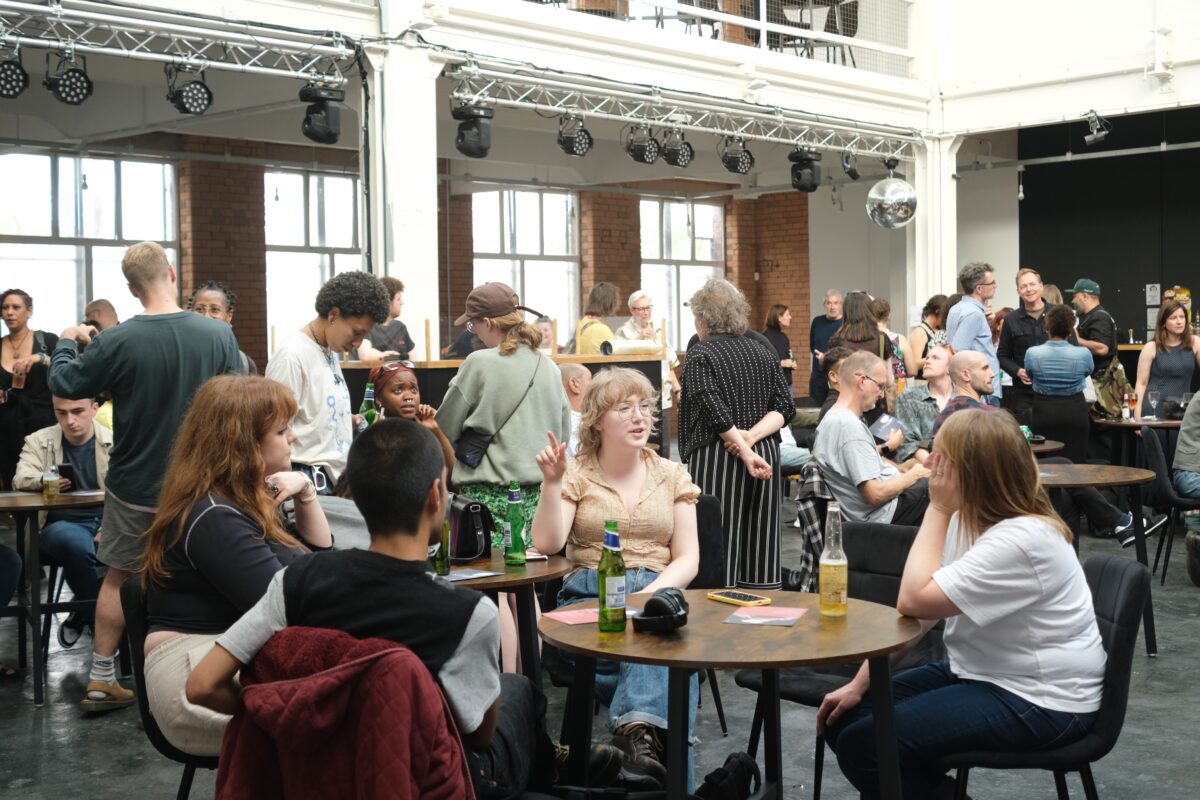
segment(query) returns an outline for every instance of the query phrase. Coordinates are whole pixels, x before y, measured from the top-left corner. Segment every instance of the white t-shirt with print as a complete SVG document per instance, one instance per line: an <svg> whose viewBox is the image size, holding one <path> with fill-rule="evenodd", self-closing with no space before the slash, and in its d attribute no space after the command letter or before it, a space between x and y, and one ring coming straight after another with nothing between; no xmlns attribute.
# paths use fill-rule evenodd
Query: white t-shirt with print
<svg viewBox="0 0 1200 800"><path fill-rule="evenodd" d="M294 394L299 408L292 422L296 438L292 448L292 461L312 466L327 465L335 478L344 470L353 434L352 412L349 390L336 357L320 346L302 332L297 331L285 338L269 360L264 376L285 384Z"/></svg>

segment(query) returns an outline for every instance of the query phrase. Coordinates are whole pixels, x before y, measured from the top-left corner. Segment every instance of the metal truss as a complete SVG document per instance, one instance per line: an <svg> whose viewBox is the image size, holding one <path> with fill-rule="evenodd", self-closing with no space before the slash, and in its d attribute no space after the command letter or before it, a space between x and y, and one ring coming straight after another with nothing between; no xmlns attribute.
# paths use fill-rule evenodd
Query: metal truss
<svg viewBox="0 0 1200 800"><path fill-rule="evenodd" d="M525 109L552 114L573 114L639 125L786 144L805 149L847 152L864 157L911 159L921 140L917 131L816 115L799 111L636 85L514 67L508 64L481 66L474 62L448 66L444 74L456 83L450 95L454 102Z"/></svg>
<svg viewBox="0 0 1200 800"><path fill-rule="evenodd" d="M171 64L184 71L224 70L341 85L347 81L343 74L355 55L354 45L348 45L339 34L318 35L229 22L225 20L80 0L51 1L46 4L0 0L0 42L6 48L34 48L56 51L69 58L79 55L106 55Z"/></svg>

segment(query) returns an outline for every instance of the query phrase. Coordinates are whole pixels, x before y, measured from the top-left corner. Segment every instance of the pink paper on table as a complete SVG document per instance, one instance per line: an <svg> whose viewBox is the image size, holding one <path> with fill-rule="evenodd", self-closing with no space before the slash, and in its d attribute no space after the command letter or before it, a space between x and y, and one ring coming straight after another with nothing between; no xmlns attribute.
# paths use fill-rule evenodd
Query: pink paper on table
<svg viewBox="0 0 1200 800"><path fill-rule="evenodd" d="M550 618L568 625L572 625L588 623L598 623L599 617L599 611L595 608L590 609L565 609L546 612L542 615Z"/></svg>
<svg viewBox="0 0 1200 800"><path fill-rule="evenodd" d="M737 616L752 617L783 618L795 618L797 619L806 613L807 609L803 608L772 606L749 606L740 608L734 612Z"/></svg>

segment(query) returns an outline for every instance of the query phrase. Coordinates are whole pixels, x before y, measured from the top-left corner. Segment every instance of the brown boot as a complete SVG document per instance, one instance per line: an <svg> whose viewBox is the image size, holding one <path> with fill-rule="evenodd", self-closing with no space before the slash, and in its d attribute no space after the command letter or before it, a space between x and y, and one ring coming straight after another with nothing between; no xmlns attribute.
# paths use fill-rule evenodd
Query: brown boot
<svg viewBox="0 0 1200 800"><path fill-rule="evenodd" d="M666 786L667 774L664 764L664 748L660 731L653 725L643 722L632 722L620 727L615 731L612 743L625 753L623 771L638 776L652 777L660 786Z"/></svg>

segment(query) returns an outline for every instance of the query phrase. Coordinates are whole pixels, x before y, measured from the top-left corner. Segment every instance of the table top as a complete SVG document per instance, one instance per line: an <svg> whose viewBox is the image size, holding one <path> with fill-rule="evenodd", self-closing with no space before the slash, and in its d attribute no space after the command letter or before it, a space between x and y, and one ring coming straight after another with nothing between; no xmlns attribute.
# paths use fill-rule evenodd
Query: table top
<svg viewBox="0 0 1200 800"><path fill-rule="evenodd" d="M740 608L707 599L708 590L685 590L690 609L688 624L669 634L637 633L630 622L624 632L601 633L595 624L568 625L543 615L538 626L544 641L576 654L614 660L681 668L776 668L851 662L896 651L921 636L919 621L901 615L893 608L850 598L846 618L823 618L819 613L817 594L785 591L753 591L759 595L770 597L774 606L807 609L793 627L725 624L724 620ZM629 598L630 607L639 608L650 595L634 595ZM598 600L572 604L570 608L596 608Z"/></svg>
<svg viewBox="0 0 1200 800"><path fill-rule="evenodd" d="M103 492L91 492L75 494L71 493L63 493L47 503L41 492L8 491L0 493L0 511L18 512L27 511L36 511L66 508L82 508L103 506L105 497Z"/></svg>
<svg viewBox="0 0 1200 800"><path fill-rule="evenodd" d="M1142 427L1169 429L1181 427L1182 420L1173 420L1143 417L1129 420L1123 419L1102 419L1096 422L1101 427L1136 429Z"/></svg>
<svg viewBox="0 0 1200 800"><path fill-rule="evenodd" d="M1108 465L1080 464L1050 464L1040 463L1039 468L1042 485L1047 488L1065 488L1110 487L1136 485L1152 482L1155 475L1152 471L1138 468Z"/></svg>
<svg viewBox="0 0 1200 800"><path fill-rule="evenodd" d="M521 566L509 566L504 563L502 549L493 547L491 559L481 558L464 565L452 566L452 572L461 569L472 569L492 571L500 574L492 576L456 581L456 585L481 590L504 590L526 585L540 583L564 576L576 567L567 557L555 555L543 560L530 560Z"/></svg>
<svg viewBox="0 0 1200 800"><path fill-rule="evenodd" d="M1036 455L1050 454L1062 451L1065 447L1065 444L1059 441L1048 439L1040 443L1030 443L1031 451Z"/></svg>

